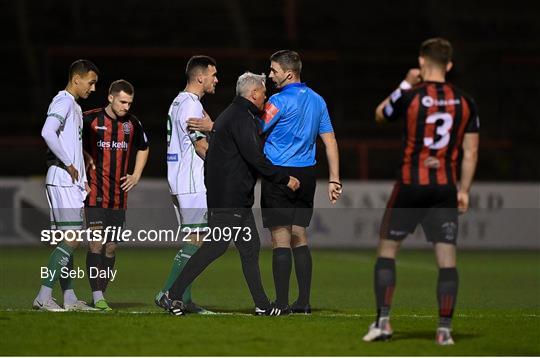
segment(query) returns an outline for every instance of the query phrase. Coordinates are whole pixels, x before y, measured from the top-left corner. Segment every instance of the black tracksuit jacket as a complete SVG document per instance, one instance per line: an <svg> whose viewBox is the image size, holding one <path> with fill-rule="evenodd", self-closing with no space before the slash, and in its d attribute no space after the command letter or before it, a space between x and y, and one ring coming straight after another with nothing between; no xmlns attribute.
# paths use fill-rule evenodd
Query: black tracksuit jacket
<svg viewBox="0 0 540 358"><path fill-rule="evenodd" d="M262 150L263 144L259 134L260 130L258 115L259 111L253 103L241 96L236 96L233 101L219 116L215 121L210 139L205 161L205 183L207 191L207 202L208 208L252 208L254 201L254 189L258 173L272 182L285 185L289 182L289 176L283 173L266 158Z"/></svg>

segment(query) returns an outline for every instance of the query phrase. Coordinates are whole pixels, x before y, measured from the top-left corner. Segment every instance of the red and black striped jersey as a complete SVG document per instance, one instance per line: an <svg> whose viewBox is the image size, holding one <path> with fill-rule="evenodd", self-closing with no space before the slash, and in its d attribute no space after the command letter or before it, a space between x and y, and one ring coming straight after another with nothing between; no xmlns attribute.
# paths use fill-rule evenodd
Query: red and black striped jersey
<svg viewBox="0 0 540 358"><path fill-rule="evenodd" d="M127 193L121 189L121 178L127 174L132 148L139 150L145 150L148 146L148 139L140 122L135 116L128 114L121 118L113 119L108 116L104 108L84 112L83 117L83 149L90 154L93 159L96 169L89 168L87 175L91 191L86 200L86 206L119 209L125 209L127 205Z"/></svg>
<svg viewBox="0 0 540 358"><path fill-rule="evenodd" d="M479 132L479 120L476 105L470 96L466 95L456 87L448 83L427 81L420 84L409 90L396 89L391 95L389 103L384 107L383 112L386 119L391 120L402 118L406 120L401 169L399 176L401 182L405 184L426 185L455 185L457 181L457 164L458 156L465 133Z"/></svg>

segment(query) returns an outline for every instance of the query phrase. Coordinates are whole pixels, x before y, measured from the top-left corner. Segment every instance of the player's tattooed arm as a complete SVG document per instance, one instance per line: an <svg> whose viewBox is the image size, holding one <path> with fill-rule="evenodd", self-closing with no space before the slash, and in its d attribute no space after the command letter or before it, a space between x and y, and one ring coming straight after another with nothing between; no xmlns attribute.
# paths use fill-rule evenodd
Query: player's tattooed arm
<svg viewBox="0 0 540 358"><path fill-rule="evenodd" d="M142 173L147 161L149 153L149 148L145 148L147 149L137 151L135 163L135 167L132 174L128 174L120 179L124 182L121 185L121 189L127 192L137 185L141 177Z"/></svg>

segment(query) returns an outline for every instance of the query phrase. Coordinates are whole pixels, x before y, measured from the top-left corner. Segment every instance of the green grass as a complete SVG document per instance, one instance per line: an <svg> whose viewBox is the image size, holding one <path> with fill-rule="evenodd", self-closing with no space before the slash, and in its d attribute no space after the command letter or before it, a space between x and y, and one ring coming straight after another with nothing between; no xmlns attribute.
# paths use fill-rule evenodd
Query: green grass
<svg viewBox="0 0 540 358"><path fill-rule="evenodd" d="M45 265L50 250L42 248L2 248L0 254L0 355L328 355L519 355L538 356L540 352L540 253L536 251L497 251L491 252L471 251L459 253L460 287L457 311L454 321L455 347L440 347L434 344L434 332L437 324L435 291L437 271L432 253L428 251L402 251L398 263L398 279L394 302L392 323L396 334L391 342L365 343L360 339L374 318L374 300L372 286L373 251L315 251L312 302L315 312L310 316L258 317L242 314L207 316L171 317L153 306L153 297L165 279L175 250L155 249L119 249L117 260L118 278L108 286L107 296L114 310L110 313L56 313L34 312L29 309L39 287L39 266ZM193 296L200 305L222 312L251 313L253 306L243 278L237 253L231 250L207 269L194 285ZM270 253L263 250L260 261L265 286L270 297L274 297ZM86 278L75 281L76 291L81 299L89 300L90 292ZM84 267L84 250L78 250L74 265ZM291 283L291 302L296 295L294 274ZM55 288L57 299L62 297Z"/></svg>

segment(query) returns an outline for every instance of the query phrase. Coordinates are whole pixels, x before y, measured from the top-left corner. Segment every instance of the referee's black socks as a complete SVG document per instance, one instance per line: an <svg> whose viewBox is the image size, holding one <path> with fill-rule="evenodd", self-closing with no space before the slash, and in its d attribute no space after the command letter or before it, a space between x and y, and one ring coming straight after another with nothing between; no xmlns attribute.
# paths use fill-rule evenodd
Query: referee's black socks
<svg viewBox="0 0 540 358"><path fill-rule="evenodd" d="M439 308L439 327L451 328L451 323L456 301L459 281L457 269L455 268L440 268L439 271L437 289L437 296Z"/></svg>
<svg viewBox="0 0 540 358"><path fill-rule="evenodd" d="M290 277L292 269L292 257L290 248L275 248L273 251L273 274L276 293L276 304L282 309L288 305L289 287Z"/></svg>
<svg viewBox="0 0 540 358"><path fill-rule="evenodd" d="M304 245L292 249L294 257L295 271L298 283L299 296L296 302L299 306L305 306L309 305L310 301L310 292L312 273L312 259L310 251L308 246Z"/></svg>
<svg viewBox="0 0 540 358"><path fill-rule="evenodd" d="M376 297L377 311L377 324L380 318L389 317L390 311L396 280L395 259L379 257L376 262L374 273L374 288Z"/></svg>

